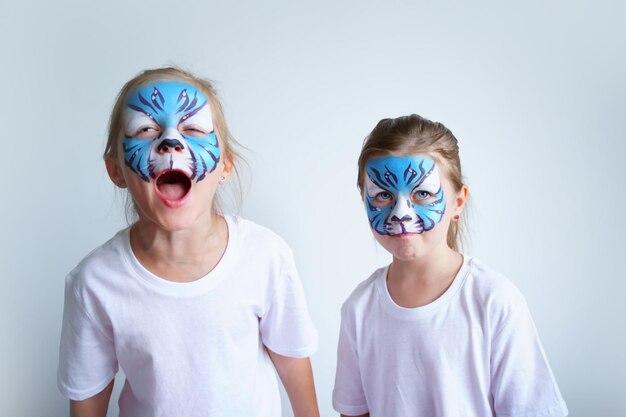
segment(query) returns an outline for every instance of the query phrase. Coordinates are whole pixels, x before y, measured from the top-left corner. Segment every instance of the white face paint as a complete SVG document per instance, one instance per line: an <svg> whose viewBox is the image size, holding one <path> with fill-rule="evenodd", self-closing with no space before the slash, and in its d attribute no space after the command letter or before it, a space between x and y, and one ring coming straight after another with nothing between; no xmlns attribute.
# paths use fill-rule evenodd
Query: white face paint
<svg viewBox="0 0 626 417"><path fill-rule="evenodd" d="M128 137L140 137L145 138L152 137L156 137L159 131L159 125L151 118L146 114L127 108L124 111L124 118L125 123L124 128L124 134Z"/></svg>
<svg viewBox="0 0 626 417"><path fill-rule="evenodd" d="M186 132L195 133L195 136L205 136L214 130L211 110L209 106L207 105L193 115L181 121L178 127L180 131Z"/></svg>

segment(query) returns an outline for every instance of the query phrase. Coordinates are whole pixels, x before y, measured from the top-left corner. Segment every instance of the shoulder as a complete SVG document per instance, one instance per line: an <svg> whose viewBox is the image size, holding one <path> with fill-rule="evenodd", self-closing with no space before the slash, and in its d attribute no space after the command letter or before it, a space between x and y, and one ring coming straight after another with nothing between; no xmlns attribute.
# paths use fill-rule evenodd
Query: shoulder
<svg viewBox="0 0 626 417"><path fill-rule="evenodd" d="M119 276L120 269L124 269L125 261L125 253L127 250L128 229L123 229L106 242L93 250L88 254L71 270L66 279L66 285L73 288L75 292L79 293L91 287L98 287L102 285L106 285L106 281L111 279L115 276Z"/></svg>
<svg viewBox="0 0 626 417"><path fill-rule="evenodd" d="M291 249L284 239L268 228L257 224L252 221L236 216L225 217L233 231L233 269L239 277L249 282L250 288L263 288L270 293L280 288L285 290L290 284L298 285L300 280L294 255Z"/></svg>
<svg viewBox="0 0 626 417"><path fill-rule="evenodd" d="M508 277L486 265L474 257L468 260L469 266L468 275L466 284L473 293L477 297L484 302L492 301L501 303L516 302L523 297L520 291Z"/></svg>
<svg viewBox="0 0 626 417"><path fill-rule="evenodd" d="M388 267L386 266L377 269L366 279L357 285L357 286L348 297L341 307L342 316L357 316L361 315L371 308L373 307L377 291L377 285L378 281L385 278Z"/></svg>
<svg viewBox="0 0 626 417"><path fill-rule="evenodd" d="M235 215L224 215L230 227L234 227L240 249L250 256L257 255L276 257L284 259L291 259L293 256L292 250L283 238L268 228L252 221Z"/></svg>
<svg viewBox="0 0 626 417"><path fill-rule="evenodd" d="M498 325L507 320L514 314L525 314L527 310L526 303L523 295L514 283L506 276L496 271L475 258L469 259L469 269L467 279L463 291L473 300L477 307L484 311L492 324Z"/></svg>

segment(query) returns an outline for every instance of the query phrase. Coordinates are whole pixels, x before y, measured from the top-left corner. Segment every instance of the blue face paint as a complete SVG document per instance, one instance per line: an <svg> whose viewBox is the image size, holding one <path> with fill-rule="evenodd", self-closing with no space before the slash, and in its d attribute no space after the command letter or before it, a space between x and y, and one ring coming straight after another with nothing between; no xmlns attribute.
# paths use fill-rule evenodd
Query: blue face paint
<svg viewBox="0 0 626 417"><path fill-rule="evenodd" d="M125 129L122 143L125 163L133 171L146 182L157 177L159 173L166 171L181 171L193 180L200 181L215 169L220 159L220 151L217 138L213 128L210 105L205 95L197 88L187 83L171 81L160 81L144 85L130 93L125 103Z"/></svg>
<svg viewBox="0 0 626 417"><path fill-rule="evenodd" d="M393 235L409 233L421 233L431 230L436 224L440 222L445 212L445 199L438 172L435 162L431 159L409 156L404 157L390 156L369 160L366 164L365 202L371 227L378 233L382 235Z"/></svg>

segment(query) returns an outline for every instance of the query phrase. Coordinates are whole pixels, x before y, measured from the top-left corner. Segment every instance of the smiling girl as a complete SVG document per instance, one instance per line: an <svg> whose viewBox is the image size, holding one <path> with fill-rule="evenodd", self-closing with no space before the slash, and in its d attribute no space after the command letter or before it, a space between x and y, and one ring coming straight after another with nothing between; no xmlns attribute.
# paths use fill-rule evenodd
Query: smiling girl
<svg viewBox="0 0 626 417"><path fill-rule="evenodd" d="M296 416L319 416L309 357L317 347L317 333L310 319L291 250L284 241L269 230L237 216L221 214L216 208L216 194L233 173L238 157L214 89L209 82L173 67L145 71L123 86L112 112L108 140L104 156L109 177L118 187L128 189L139 220L90 253L67 277L58 381L60 391L71 400L71 416L106 416L115 375L121 366L126 378L119 400L120 416L134 417L151 416L276 416L281 414L276 370L285 387Z"/></svg>
<svg viewBox="0 0 626 417"><path fill-rule="evenodd" d="M374 237L393 257L391 264L376 271L358 286L343 305L333 405L344 416L409 417L484 417L488 416L525 417L566 416L567 410L547 362L524 298L511 282L476 259L462 254L457 251L463 209L468 197L468 187L463 183L457 140L446 127L415 115L381 120L365 141L359 160L358 182Z"/></svg>

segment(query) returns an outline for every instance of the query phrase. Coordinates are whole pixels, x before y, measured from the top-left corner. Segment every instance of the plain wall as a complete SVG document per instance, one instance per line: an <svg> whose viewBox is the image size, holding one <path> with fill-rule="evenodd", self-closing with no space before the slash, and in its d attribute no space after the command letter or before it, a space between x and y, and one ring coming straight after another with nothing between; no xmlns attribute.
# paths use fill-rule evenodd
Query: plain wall
<svg viewBox="0 0 626 417"><path fill-rule="evenodd" d="M471 244L465 251L510 277L526 296L550 362L572 416L626 416L624 385L626 370L626 287L623 270L626 144L623 127L626 105L626 8L622 2L439 2L406 1L226 2L41 1L4 4L0 17L3 149L2 163L0 331L0 415L13 417L68 416L68 405L55 386L65 275L83 257L125 225L122 199L107 178L102 158L109 112L120 86L142 69L173 63L216 81L232 131L249 150L251 178L241 214L278 232L294 250L314 321L320 332L320 348L312 358L322 416L330 416L340 305L359 282L391 259L374 241L356 189L356 162L362 141L379 119L414 113L445 123L459 139L464 172L472 194ZM113 399L110 415L118 408Z"/></svg>

